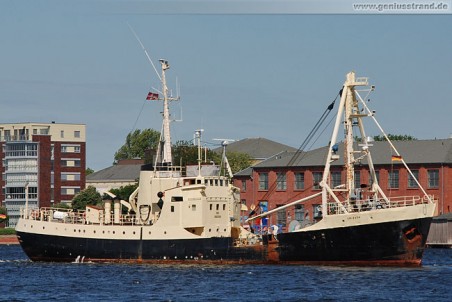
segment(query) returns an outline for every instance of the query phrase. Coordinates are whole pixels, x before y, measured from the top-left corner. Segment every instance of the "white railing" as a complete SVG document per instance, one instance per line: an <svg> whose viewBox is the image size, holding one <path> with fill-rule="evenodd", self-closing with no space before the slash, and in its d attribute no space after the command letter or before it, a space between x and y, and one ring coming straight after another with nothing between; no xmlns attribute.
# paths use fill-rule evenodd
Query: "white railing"
<svg viewBox="0 0 452 302"><path fill-rule="evenodd" d="M136 225L138 221L137 217L133 214L129 214L121 215L118 223L114 222L114 217L112 214L110 217L110 221L106 223L104 212L100 212L98 222L89 221L86 216L86 211L81 210L77 211L70 209L54 208L44 207L39 209L29 209L27 214L24 208L20 208L20 214L21 218L25 219L43 221L48 221L66 224L88 224L111 225Z"/></svg>
<svg viewBox="0 0 452 302"><path fill-rule="evenodd" d="M344 214L348 212L360 212L372 210L377 210L389 208L395 208L413 206L419 204L425 204L429 203L429 199L425 195L422 199L420 196L400 196L396 197L389 198L389 203L383 199L375 200L368 199L364 200L359 200L343 202L339 205L335 202L328 203L328 214L332 215L337 214ZM430 200L434 200L434 196L430 196Z"/></svg>

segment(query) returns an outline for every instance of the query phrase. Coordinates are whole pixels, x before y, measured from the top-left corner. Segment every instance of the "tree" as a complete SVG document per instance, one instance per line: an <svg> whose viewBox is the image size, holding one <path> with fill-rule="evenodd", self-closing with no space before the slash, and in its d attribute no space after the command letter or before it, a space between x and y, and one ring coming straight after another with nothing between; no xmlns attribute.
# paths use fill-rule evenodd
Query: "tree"
<svg viewBox="0 0 452 302"><path fill-rule="evenodd" d="M9 218L7 215L7 211L6 207L1 206L0 209L0 223L6 222L10 219Z"/></svg>
<svg viewBox="0 0 452 302"><path fill-rule="evenodd" d="M52 206L53 208L62 209L70 209L73 207L71 206L67 203L63 203L59 202L61 203L55 204Z"/></svg>
<svg viewBox="0 0 452 302"><path fill-rule="evenodd" d="M182 162L182 165L193 164L198 164L198 147L190 141L178 141L173 147L173 156L174 164L178 165ZM252 159L249 155L245 153L235 152L227 152L227 157L233 173L240 171L252 165ZM222 155L209 149L202 149L202 162L205 163L205 162L209 163L213 162L218 165L220 164L222 159Z"/></svg>
<svg viewBox="0 0 452 302"><path fill-rule="evenodd" d="M173 146L172 150L173 160L173 165L190 165L198 163L198 146L194 145L192 141L177 141ZM216 153L209 149L202 149L202 161L209 163L212 161L219 164L221 157Z"/></svg>
<svg viewBox="0 0 452 302"><path fill-rule="evenodd" d="M95 172L94 171L94 170L88 167L85 172L87 177L89 175Z"/></svg>
<svg viewBox="0 0 452 302"><path fill-rule="evenodd" d="M251 156L245 153L237 152L226 152L227 157L233 174L234 174L251 166L252 162L252 160Z"/></svg>
<svg viewBox="0 0 452 302"><path fill-rule="evenodd" d="M132 185L122 186L119 188L114 188L109 190L109 192L115 195L117 197L114 199L129 201L129 197L138 187L138 181L137 179L137 183ZM122 205L121 207L122 209L122 213L125 214L127 213L129 209ZM103 196L104 200L108 199L112 199L113 198L109 195L105 193Z"/></svg>
<svg viewBox="0 0 452 302"><path fill-rule="evenodd" d="M392 141L408 141L417 140L416 138L410 135L401 135L387 134L388 138ZM373 139L376 141L386 141L386 138L382 135L378 135L373 137Z"/></svg>
<svg viewBox="0 0 452 302"><path fill-rule="evenodd" d="M81 210L85 210L87 204L88 205L96 205L101 203L102 199L101 194L97 192L96 188L92 186L88 186L87 188L79 193L73 198L72 203L72 208Z"/></svg>
<svg viewBox="0 0 452 302"><path fill-rule="evenodd" d="M133 132L131 132L127 135L125 144L116 152L114 158L116 161L126 159L140 158L144 158L145 150L150 149L157 149L160 138L160 132L152 129L148 129L140 130L138 129Z"/></svg>
<svg viewBox="0 0 452 302"><path fill-rule="evenodd" d="M136 183L136 184L124 186L119 187L121 188L111 189L109 190L112 194L116 195L116 196L118 199L127 201L129 200L129 196L135 191L138 186L138 183ZM104 199L112 198L109 195L105 194L103 195Z"/></svg>

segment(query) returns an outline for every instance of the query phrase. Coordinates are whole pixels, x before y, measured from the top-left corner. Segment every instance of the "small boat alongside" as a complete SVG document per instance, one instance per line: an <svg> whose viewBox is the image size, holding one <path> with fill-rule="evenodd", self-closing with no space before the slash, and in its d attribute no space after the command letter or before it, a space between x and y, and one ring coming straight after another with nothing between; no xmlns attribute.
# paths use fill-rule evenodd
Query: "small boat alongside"
<svg viewBox="0 0 452 302"><path fill-rule="evenodd" d="M374 113L368 108L355 89L356 86L368 86L367 79L355 77L354 73L349 73L343 86L339 108L321 183L322 191L282 207L291 207L321 195L323 216L316 223L291 229L283 233L256 234L241 225L241 211L240 190L231 183L231 176L221 175L221 168L216 166L203 166L200 159L195 167L182 167L174 165L172 160L171 145L168 89L166 85L165 73L169 68L168 61L161 60L163 104L163 130L156 161L151 168L145 166L140 173L139 187L125 202L114 198L105 202L104 208L88 206L85 211L64 210L52 208L42 208L32 211L24 208L16 227L17 237L24 251L32 261L163 263L266 264L279 264L379 265L414 266L420 265L431 220L435 212L435 199L424 192L424 196L396 197L387 197L379 186L371 156L371 146L366 140L363 118L375 119ZM344 125L347 183L332 188L330 177L330 164L339 158L335 147L341 127ZM372 184L365 188L355 188L353 166L362 159L367 160L372 177ZM281 207L249 218L248 222L274 214ZM360 143L356 142L352 127L359 127ZM134 214L122 212L122 204L133 210ZM201 132L197 130L198 148L200 148ZM397 157L401 155L393 148Z"/></svg>

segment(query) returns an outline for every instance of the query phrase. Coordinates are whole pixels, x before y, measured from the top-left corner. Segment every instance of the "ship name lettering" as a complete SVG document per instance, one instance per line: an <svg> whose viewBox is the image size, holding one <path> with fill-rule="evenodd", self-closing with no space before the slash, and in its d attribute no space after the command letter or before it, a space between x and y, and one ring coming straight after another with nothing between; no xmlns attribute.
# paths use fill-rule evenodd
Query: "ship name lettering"
<svg viewBox="0 0 452 302"><path fill-rule="evenodd" d="M351 220L355 220L360 219L360 216L355 216L353 217L349 217L346 219Z"/></svg>

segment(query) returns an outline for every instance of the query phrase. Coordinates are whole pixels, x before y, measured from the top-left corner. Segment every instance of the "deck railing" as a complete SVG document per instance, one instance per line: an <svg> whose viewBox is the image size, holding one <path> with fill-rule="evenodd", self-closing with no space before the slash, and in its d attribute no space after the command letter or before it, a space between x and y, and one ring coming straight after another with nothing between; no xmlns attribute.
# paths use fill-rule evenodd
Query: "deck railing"
<svg viewBox="0 0 452 302"><path fill-rule="evenodd" d="M335 202L328 203L328 214L344 214L348 212L360 212L372 210L376 210L390 208L395 208L413 206L419 204L425 204L429 203L429 199L425 196L423 198L419 196L400 196L388 198L389 203L383 199L375 200L370 199L349 201L350 202L344 202L339 205ZM435 200L434 196L430 196L430 200Z"/></svg>
<svg viewBox="0 0 452 302"><path fill-rule="evenodd" d="M89 224L112 225L136 225L138 221L136 215L132 214L121 214L119 217L119 221L115 222L113 213L110 217L109 222L105 219L105 215L103 212L99 212L99 216L97 221L92 221L86 217L86 211L82 210L75 211L72 209L67 209L44 207L39 209L29 209L27 214L24 208L21 208L20 214L21 218L26 219L36 220L43 221L49 221L61 223L66 224Z"/></svg>

